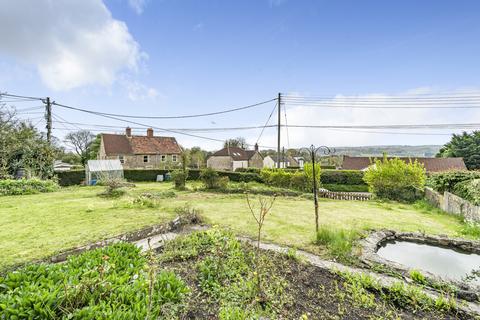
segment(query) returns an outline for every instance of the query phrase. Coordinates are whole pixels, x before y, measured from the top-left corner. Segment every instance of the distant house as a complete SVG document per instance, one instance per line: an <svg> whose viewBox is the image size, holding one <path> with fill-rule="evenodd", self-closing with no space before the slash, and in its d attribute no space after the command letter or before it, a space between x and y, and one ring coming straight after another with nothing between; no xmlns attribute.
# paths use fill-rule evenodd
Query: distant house
<svg viewBox="0 0 480 320"><path fill-rule="evenodd" d="M207 159L207 167L212 168L218 170L229 170L234 171L239 168L249 168L247 167L262 168L263 166L263 158L258 150L258 145L255 145L255 150L246 150L242 148L236 147L226 147L216 152Z"/></svg>
<svg viewBox="0 0 480 320"><path fill-rule="evenodd" d="M180 163L180 156L182 151L175 138L171 137L155 136L152 128L147 129L147 136L132 135L131 128L127 127L124 134L101 134L101 142L98 157L99 160L103 160L118 159L125 169L142 169L157 168L168 163Z"/></svg>
<svg viewBox="0 0 480 320"><path fill-rule="evenodd" d="M62 161L60 160L55 160L54 163L54 172L60 172L69 171L72 169L73 165Z"/></svg>
<svg viewBox="0 0 480 320"><path fill-rule="evenodd" d="M467 170L463 158L433 158L411 157L412 158L404 157L398 157L403 161L408 162L417 160L418 162L423 164L427 172L427 173L434 172L440 172L452 170ZM383 157L356 157L344 156L342 165L340 169L349 170L360 170L364 171L371 165L375 158L380 159ZM393 157L389 157L390 160Z"/></svg>
<svg viewBox="0 0 480 320"><path fill-rule="evenodd" d="M287 156L289 155L285 156L282 156L280 160L280 168L296 168L300 167L303 168L303 162L304 164L303 158L299 157L298 161L295 157ZM273 158L270 156L266 156L263 161L263 167L266 168L277 168L277 160L275 156ZM299 160L301 160L301 167L300 165Z"/></svg>

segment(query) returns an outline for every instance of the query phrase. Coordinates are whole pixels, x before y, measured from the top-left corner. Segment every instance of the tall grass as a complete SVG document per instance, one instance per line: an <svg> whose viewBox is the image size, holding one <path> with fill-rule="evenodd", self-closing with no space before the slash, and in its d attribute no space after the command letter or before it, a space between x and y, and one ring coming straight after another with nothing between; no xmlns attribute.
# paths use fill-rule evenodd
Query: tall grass
<svg viewBox="0 0 480 320"><path fill-rule="evenodd" d="M356 230L331 228L331 226L320 226L319 230L316 236L316 244L325 246L327 248L329 255L336 259L341 261L346 262L352 261L353 257L352 252L354 241L360 237L360 233Z"/></svg>

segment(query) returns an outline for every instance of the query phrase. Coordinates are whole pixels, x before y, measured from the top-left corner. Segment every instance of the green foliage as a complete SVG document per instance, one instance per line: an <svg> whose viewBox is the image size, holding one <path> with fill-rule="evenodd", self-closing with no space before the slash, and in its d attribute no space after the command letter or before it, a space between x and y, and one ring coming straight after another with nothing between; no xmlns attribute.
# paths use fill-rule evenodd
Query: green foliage
<svg viewBox="0 0 480 320"><path fill-rule="evenodd" d="M218 189L219 187L219 182L220 178L218 172L215 170L211 168L206 168L201 171L200 175L200 179L201 179L206 189Z"/></svg>
<svg viewBox="0 0 480 320"><path fill-rule="evenodd" d="M447 143L442 147L436 157L463 157L466 166L470 170L480 169L480 131L474 131L471 133L464 132L461 134L453 134L451 141Z"/></svg>
<svg viewBox="0 0 480 320"><path fill-rule="evenodd" d="M87 252L78 256L72 256L63 264L40 264L28 266L21 270L9 273L4 278L0 278L0 312L5 319L54 319L58 318L91 319L145 319L147 315L149 279L145 271L146 265L146 259L141 254L139 249L132 244L119 243L108 247ZM181 307L183 302L188 294L189 289L179 277L168 271L160 271L155 277L153 295L152 299L154 303L151 313L152 318L162 317L164 313L164 306L176 310Z"/></svg>
<svg viewBox="0 0 480 320"><path fill-rule="evenodd" d="M363 180L364 172L359 170L322 170L321 181L322 185L327 184L332 184L353 185L364 185L365 181Z"/></svg>
<svg viewBox="0 0 480 320"><path fill-rule="evenodd" d="M309 189L311 189L313 185L314 177L313 167L313 163L305 163L304 168L304 173L307 179L307 184L309 187ZM321 168L319 163L315 163L315 179L317 188L319 188L321 184L320 178L321 176Z"/></svg>
<svg viewBox="0 0 480 320"><path fill-rule="evenodd" d="M35 178L31 179L22 179L16 180L10 179L4 180L0 180L0 196L13 195L25 195L56 191L60 188L56 181L52 180L43 180Z"/></svg>
<svg viewBox="0 0 480 320"><path fill-rule="evenodd" d="M161 199L175 198L177 194L173 191L165 191L163 192L154 193L146 192L141 194L132 200L131 204L135 207L148 208L155 208L161 205Z"/></svg>
<svg viewBox="0 0 480 320"><path fill-rule="evenodd" d="M446 191L450 192L454 192L455 186L459 183L475 179L480 179L480 171L447 171L449 172L434 173L429 176L427 180L427 185L431 187L435 190L442 193Z"/></svg>
<svg viewBox="0 0 480 320"><path fill-rule="evenodd" d="M476 239L480 239L480 225L479 223L475 223L467 222L462 225L460 232L460 234L464 236L468 236Z"/></svg>
<svg viewBox="0 0 480 320"><path fill-rule="evenodd" d="M171 175L174 182L175 188L179 190L184 190L186 187L186 182L188 175L188 170L184 170L176 169L171 172Z"/></svg>
<svg viewBox="0 0 480 320"><path fill-rule="evenodd" d="M359 185L355 185L335 184L322 184L322 188L324 188L330 191L337 192L369 192L368 185L364 184Z"/></svg>
<svg viewBox="0 0 480 320"><path fill-rule="evenodd" d="M85 170L69 170L71 171L57 172L56 175L57 179L60 186L65 186L80 185L84 180L85 182Z"/></svg>
<svg viewBox="0 0 480 320"><path fill-rule="evenodd" d="M459 183L455 185L453 193L464 199L469 201L475 205L480 205L480 179L472 179L474 180L464 181Z"/></svg>
<svg viewBox="0 0 480 320"><path fill-rule="evenodd" d="M340 229L332 228L331 226L327 226L321 225L316 235L316 244L325 246L332 257L341 261L348 262L352 260L352 252L353 244L360 236L359 232L354 230Z"/></svg>
<svg viewBox="0 0 480 320"><path fill-rule="evenodd" d="M383 160L376 160L374 166L367 170L365 173L364 179L369 186L369 190L379 198L401 201L412 202L419 198L424 187L426 179L426 174L423 165L416 161L407 163L397 158L388 159L385 156Z"/></svg>
<svg viewBox="0 0 480 320"><path fill-rule="evenodd" d="M423 285L427 285L428 283L427 278L418 270L411 270L410 272L410 276L413 281L418 284Z"/></svg>
<svg viewBox="0 0 480 320"><path fill-rule="evenodd" d="M434 298L426 294L421 287L414 285L409 285L402 282L396 282L387 288L383 288L379 282L369 275L363 274L358 274L346 272L337 272L338 275L344 279L347 287L362 288L371 292L375 292L379 293L381 298L388 302L404 308L416 310L430 311L434 310L443 311L452 311L457 309L456 300L448 294L441 295L437 298Z"/></svg>

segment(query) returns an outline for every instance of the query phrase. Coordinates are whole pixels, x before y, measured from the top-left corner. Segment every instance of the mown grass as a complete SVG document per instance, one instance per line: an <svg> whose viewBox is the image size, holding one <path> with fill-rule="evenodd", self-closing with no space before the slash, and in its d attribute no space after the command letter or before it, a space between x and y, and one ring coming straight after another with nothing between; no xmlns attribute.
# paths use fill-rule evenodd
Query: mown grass
<svg viewBox="0 0 480 320"><path fill-rule="evenodd" d="M0 198L0 219L2 226L0 230L0 267L44 257L64 249L109 237L124 232L167 221L175 217L175 209L187 204L202 211L207 223L230 227L237 234L252 236L256 234L255 224L249 211L243 194L226 194L201 191L175 191L176 196L156 200L154 205L141 205L141 201L134 201L145 192L154 194L172 190L173 183L139 183L135 188L129 189L127 195L116 199L106 199L98 196L104 187L69 187L53 193L22 196L8 196ZM320 199L320 225L331 228L361 231L368 229L377 229L384 228L405 231L419 231L431 234L446 234L452 236L461 236L466 226L459 219L442 213L423 204L415 206L390 202L361 202ZM312 200L301 197L278 197L266 220L263 230L263 240L319 252L319 247L315 244L314 213ZM188 188L198 187L199 183L189 184ZM468 234L468 238L476 234Z"/></svg>

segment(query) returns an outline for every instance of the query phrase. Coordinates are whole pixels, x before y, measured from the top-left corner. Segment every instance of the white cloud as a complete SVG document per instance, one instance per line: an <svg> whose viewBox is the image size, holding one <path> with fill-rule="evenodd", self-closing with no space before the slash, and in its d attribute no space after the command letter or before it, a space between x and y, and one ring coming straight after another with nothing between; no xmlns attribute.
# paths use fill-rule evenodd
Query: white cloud
<svg viewBox="0 0 480 320"><path fill-rule="evenodd" d="M143 84L138 81L125 78L122 78L120 82L123 87L125 88L128 98L133 101L145 100L149 99L154 100L159 96L159 92L155 88L149 87Z"/></svg>
<svg viewBox="0 0 480 320"><path fill-rule="evenodd" d="M147 0L128 0L129 5L138 15L142 14L146 5Z"/></svg>
<svg viewBox="0 0 480 320"><path fill-rule="evenodd" d="M286 0L269 0L269 3L270 7L280 6L281 5L286 2L288 1Z"/></svg>
<svg viewBox="0 0 480 320"><path fill-rule="evenodd" d="M11 1L7 0L0 0L0 40L0 52L11 56L22 61L35 65L43 82L50 88L57 90L66 90L87 85L110 85L115 81L119 72L123 70L136 71L143 56L138 44L133 38L124 22L113 19L110 12L101 0L78 0L60 1L38 0L34 1L22 0Z"/></svg>

